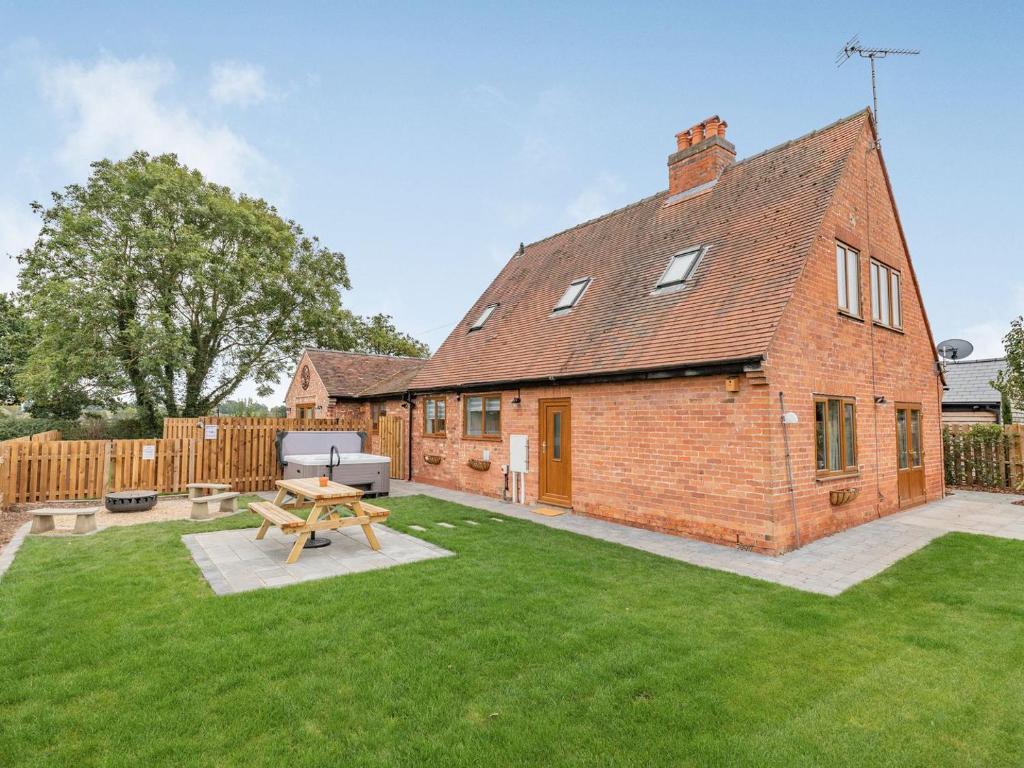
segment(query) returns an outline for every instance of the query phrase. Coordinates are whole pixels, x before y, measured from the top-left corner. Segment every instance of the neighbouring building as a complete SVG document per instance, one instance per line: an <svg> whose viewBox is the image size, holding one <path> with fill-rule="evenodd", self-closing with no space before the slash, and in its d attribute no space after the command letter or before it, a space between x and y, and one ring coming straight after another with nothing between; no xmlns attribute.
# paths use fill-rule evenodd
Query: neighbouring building
<svg viewBox="0 0 1024 768"><path fill-rule="evenodd" d="M419 358L366 354L318 349L306 349L300 358L285 398L289 418L341 418L352 424L360 425L368 434L367 452L379 452L378 427L380 415L402 415L408 430L410 409L407 400L407 393L413 378L426 361Z"/></svg>
<svg viewBox="0 0 1024 768"><path fill-rule="evenodd" d="M940 401L944 383L870 112L866 110L737 163L724 121L714 116L677 135L677 148L668 158L668 190L518 249L428 363L417 371L412 381L413 480L497 496L504 494L511 436L526 436L528 443L527 499L626 524L773 553L943 495Z"/></svg>
<svg viewBox="0 0 1024 768"><path fill-rule="evenodd" d="M982 424L1005 423L1001 393L991 384L1005 367L1005 358L990 358L946 363L945 368L945 378L947 387L942 400L942 419L944 424ZM1011 423L1024 423L1024 411L1012 408L1009 415Z"/></svg>

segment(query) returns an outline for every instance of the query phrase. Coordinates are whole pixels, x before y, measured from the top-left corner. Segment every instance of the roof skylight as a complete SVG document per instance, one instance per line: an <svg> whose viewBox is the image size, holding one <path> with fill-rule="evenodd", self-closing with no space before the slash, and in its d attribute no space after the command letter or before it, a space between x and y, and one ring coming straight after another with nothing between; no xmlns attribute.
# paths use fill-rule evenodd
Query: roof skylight
<svg viewBox="0 0 1024 768"><path fill-rule="evenodd" d="M496 304L491 304L486 306L478 317L476 321L470 326L469 330L472 331L478 330L483 327L498 305Z"/></svg>
<svg viewBox="0 0 1024 768"><path fill-rule="evenodd" d="M691 275L701 254L703 249L699 247L686 250L676 254L672 257L667 268L657 283L656 288L663 288L683 284Z"/></svg>
<svg viewBox="0 0 1024 768"><path fill-rule="evenodd" d="M572 282L566 290L555 306L553 312L561 311L570 309L578 302L588 286L591 280L590 278L583 278Z"/></svg>

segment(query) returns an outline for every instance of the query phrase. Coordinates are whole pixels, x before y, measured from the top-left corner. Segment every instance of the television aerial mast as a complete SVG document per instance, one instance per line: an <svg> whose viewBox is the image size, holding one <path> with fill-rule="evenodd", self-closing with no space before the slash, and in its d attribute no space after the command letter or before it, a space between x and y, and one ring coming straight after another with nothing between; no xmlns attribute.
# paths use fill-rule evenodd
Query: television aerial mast
<svg viewBox="0 0 1024 768"><path fill-rule="evenodd" d="M867 48L861 45L856 34L844 46L837 55L836 62L837 68L856 54L863 58L867 58L870 62L873 104L875 126L877 135L879 124L876 79L876 60L890 56L902 56L919 55L921 51L914 49L875 48Z"/></svg>

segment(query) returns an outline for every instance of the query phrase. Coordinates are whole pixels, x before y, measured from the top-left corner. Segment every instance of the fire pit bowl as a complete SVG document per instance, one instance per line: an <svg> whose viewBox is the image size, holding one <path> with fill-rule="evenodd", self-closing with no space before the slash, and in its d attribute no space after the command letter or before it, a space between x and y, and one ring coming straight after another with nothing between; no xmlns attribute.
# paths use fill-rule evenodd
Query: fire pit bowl
<svg viewBox="0 0 1024 768"><path fill-rule="evenodd" d="M144 511L152 509L157 501L157 492L152 490L132 490L128 491L114 492L106 494L104 502L105 508L112 513Z"/></svg>

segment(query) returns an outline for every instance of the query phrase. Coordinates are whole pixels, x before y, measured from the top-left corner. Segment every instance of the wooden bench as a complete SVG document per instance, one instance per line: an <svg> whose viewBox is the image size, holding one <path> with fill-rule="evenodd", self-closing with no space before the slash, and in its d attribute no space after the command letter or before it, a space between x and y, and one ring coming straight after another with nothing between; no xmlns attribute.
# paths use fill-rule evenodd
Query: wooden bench
<svg viewBox="0 0 1024 768"><path fill-rule="evenodd" d="M369 503L365 501L360 500L357 502L345 502L344 506L353 511L354 515L359 513L354 508L357 503L363 513L375 522L382 522L389 517L390 511L386 509Z"/></svg>
<svg viewBox="0 0 1024 768"><path fill-rule="evenodd" d="M76 534L84 534L96 531L96 522L95 518L98 508L48 508L33 510L30 533L37 534L55 530L53 517L61 515L76 516L75 525L72 532Z"/></svg>
<svg viewBox="0 0 1024 768"><path fill-rule="evenodd" d="M211 483L195 482L185 485L188 490L189 499L192 499L217 492L230 491L230 485L223 483Z"/></svg>
<svg viewBox="0 0 1024 768"><path fill-rule="evenodd" d="M223 514L237 512L237 500L241 493L237 492L226 492L216 494L196 496L191 498L191 508L190 519L195 520L209 520L213 515L210 510L210 504L218 504L218 513Z"/></svg>

